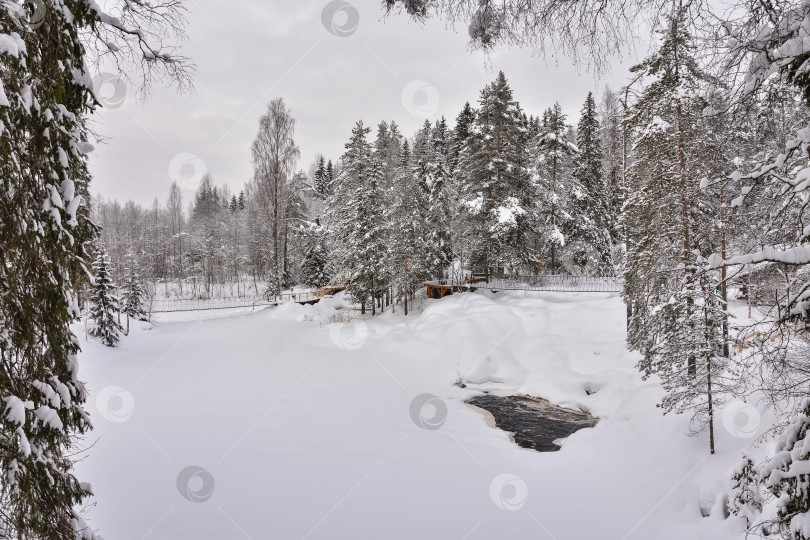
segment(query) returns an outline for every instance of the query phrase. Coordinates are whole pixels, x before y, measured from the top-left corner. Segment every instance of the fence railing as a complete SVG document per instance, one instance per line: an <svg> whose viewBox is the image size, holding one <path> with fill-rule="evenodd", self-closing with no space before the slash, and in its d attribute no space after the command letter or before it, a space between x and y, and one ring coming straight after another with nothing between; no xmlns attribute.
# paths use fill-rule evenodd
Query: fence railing
<svg viewBox="0 0 810 540"><path fill-rule="evenodd" d="M325 289L320 289L318 290L299 292L280 293L276 298L278 302L296 302L300 303L305 302L313 302L322 299L325 295Z"/></svg>
<svg viewBox="0 0 810 540"><path fill-rule="evenodd" d="M458 282L447 280L439 280L433 283L462 288L471 288L495 290L518 290L541 291L576 292L621 292L623 287L623 280L619 277L596 277L561 275L544 275L513 276L506 278L495 278L491 277L486 280L477 279Z"/></svg>
<svg viewBox="0 0 810 540"><path fill-rule="evenodd" d="M221 298L199 299L184 299L180 298L172 299L153 299L151 302L147 301L147 308L153 313L161 313L181 311L192 311L236 308L261 306L275 304L275 302L266 297L243 297L241 298Z"/></svg>

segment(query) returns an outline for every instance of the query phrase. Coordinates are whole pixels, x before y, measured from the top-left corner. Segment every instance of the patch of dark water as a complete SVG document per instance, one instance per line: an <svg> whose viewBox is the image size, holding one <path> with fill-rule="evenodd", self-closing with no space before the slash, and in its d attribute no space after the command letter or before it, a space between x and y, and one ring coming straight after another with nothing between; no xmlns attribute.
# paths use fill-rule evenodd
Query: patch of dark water
<svg viewBox="0 0 810 540"><path fill-rule="evenodd" d="M566 438L578 430L595 426L599 420L587 413L559 407L544 399L522 395L503 395L485 394L466 400L469 404L486 411L491 415L496 427L511 433L515 443L522 447L542 452L558 451L561 447L554 442Z"/></svg>

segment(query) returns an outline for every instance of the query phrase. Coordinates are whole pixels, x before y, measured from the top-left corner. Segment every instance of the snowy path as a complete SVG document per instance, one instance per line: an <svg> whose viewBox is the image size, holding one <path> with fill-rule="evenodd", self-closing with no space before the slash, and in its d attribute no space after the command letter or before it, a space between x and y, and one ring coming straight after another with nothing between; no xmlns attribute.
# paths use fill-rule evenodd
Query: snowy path
<svg viewBox="0 0 810 540"><path fill-rule="evenodd" d="M701 497L711 504L726 469L749 442L719 429L719 455L709 459L705 437L685 437L687 418L661 416L655 405L661 391L654 382L643 382L633 368L636 358L625 351L623 306L613 294L513 293L457 295L430 303L422 316L385 315L362 323L354 336L318 323L330 306L284 306L238 316L158 324L151 330L137 329L114 350L83 341L82 374L93 394L89 405L96 428L86 443L96 443L79 467L80 479L91 482L99 503L90 512L88 521L108 539L458 539L527 538L570 539L733 538L739 524L700 516ZM471 371L486 354L505 365L517 362L524 368L507 383L488 387L537 395L568 407L584 407L602 419L596 428L575 432L559 452L542 454L518 447L462 401L476 391L453 386L459 375ZM412 420L409 409L415 397L434 393L447 408L446 421L437 429L423 429ZM187 482L177 476L189 465L205 469ZM178 482L188 498L208 499L194 503L181 496ZM423 418L434 416L429 405ZM587 396L585 386L599 391Z"/></svg>

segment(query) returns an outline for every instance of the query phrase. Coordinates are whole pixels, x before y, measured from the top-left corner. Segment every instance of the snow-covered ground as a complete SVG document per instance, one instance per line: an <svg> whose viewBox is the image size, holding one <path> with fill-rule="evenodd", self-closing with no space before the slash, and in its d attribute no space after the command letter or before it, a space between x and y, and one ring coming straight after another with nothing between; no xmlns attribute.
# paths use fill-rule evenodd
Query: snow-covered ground
<svg viewBox="0 0 810 540"><path fill-rule="evenodd" d="M87 519L106 539L476 539L508 538L559 539L738 539L743 529L739 520L724 520L718 506L705 518L725 484L727 471L757 434L750 423L738 427L730 415L718 415L718 454L709 456L707 436L687 437L688 417L662 415L656 406L662 391L655 381L642 381L634 366L638 358L625 350L624 307L616 294L485 292L426 301L424 312L403 317L400 311L347 324L326 324L340 298L312 306L289 305L159 319L152 325L141 324L114 350L83 340L82 373L92 393L89 406L97 428L85 442L92 447L78 467L79 478L92 483L96 497ZM482 388L540 396L564 406L586 409L601 419L597 427L576 432L557 453L541 453L516 447L507 434L488 425L484 416L462 402ZM453 384L460 379L478 382L462 388Z"/></svg>

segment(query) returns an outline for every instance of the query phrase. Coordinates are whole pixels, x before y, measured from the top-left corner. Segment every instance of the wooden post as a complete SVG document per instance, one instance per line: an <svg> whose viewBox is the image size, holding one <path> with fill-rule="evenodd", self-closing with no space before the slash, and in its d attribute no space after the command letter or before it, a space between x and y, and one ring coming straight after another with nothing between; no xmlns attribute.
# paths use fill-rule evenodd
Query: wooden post
<svg viewBox="0 0 810 540"><path fill-rule="evenodd" d="M751 318L751 301L752 291L750 277L750 267L746 276L746 294L748 313L748 317Z"/></svg>

